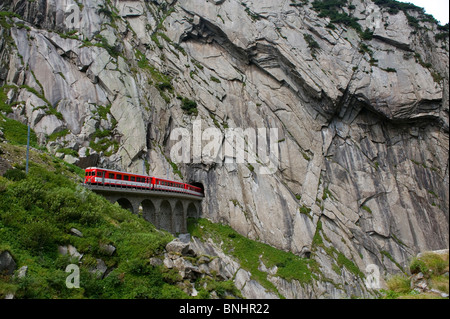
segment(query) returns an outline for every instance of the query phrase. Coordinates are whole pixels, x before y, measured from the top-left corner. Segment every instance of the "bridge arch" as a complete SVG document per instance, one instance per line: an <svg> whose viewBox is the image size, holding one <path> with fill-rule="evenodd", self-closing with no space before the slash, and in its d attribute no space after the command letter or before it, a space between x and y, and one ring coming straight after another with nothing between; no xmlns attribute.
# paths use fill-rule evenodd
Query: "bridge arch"
<svg viewBox="0 0 450 319"><path fill-rule="evenodd" d="M132 213L134 214L136 213L132 204L127 198L120 198L115 202L119 204L119 206L123 208L124 209L128 210Z"/></svg>
<svg viewBox="0 0 450 319"><path fill-rule="evenodd" d="M192 202L190 202L187 209L187 218L196 218L194 219L200 218L199 210L198 209L196 205Z"/></svg>
<svg viewBox="0 0 450 319"><path fill-rule="evenodd" d="M202 198L185 194L173 194L161 192L149 192L133 189L107 187L99 185L84 185L89 189L104 196L108 201L125 209L149 222L153 223L156 228L165 230L174 234L187 232L187 218L197 218L201 217L201 212L202 206L201 202Z"/></svg>
<svg viewBox="0 0 450 319"><path fill-rule="evenodd" d="M149 199L144 199L141 204L142 208L142 217L147 221L158 227L157 223L157 218L156 213L157 215L156 207L153 202Z"/></svg>
<svg viewBox="0 0 450 319"><path fill-rule="evenodd" d="M175 206L173 214L174 218L174 233L181 233L186 231L186 230L184 226L185 224L184 207L181 201L178 201Z"/></svg>
<svg viewBox="0 0 450 319"><path fill-rule="evenodd" d="M166 200L165 200L161 202L160 207L160 219L159 228L163 229L167 231L172 232L172 208L170 202Z"/></svg>

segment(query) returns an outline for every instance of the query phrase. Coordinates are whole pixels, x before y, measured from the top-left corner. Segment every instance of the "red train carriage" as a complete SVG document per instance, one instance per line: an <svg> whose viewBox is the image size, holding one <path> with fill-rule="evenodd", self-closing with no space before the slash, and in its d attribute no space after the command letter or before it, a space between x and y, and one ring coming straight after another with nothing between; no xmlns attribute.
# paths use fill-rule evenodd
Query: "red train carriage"
<svg viewBox="0 0 450 319"><path fill-rule="evenodd" d="M147 189L151 189L152 185L151 181L151 177L142 175L132 174L111 170L96 168L89 168L85 170L85 184L102 185L106 186L119 187L125 187Z"/></svg>
<svg viewBox="0 0 450 319"><path fill-rule="evenodd" d="M133 174L112 170L97 168L87 168L85 171L85 184L100 185L114 187L119 187L143 189L158 191L174 192L187 194L197 196L204 196L202 188L179 182L168 180L142 175Z"/></svg>

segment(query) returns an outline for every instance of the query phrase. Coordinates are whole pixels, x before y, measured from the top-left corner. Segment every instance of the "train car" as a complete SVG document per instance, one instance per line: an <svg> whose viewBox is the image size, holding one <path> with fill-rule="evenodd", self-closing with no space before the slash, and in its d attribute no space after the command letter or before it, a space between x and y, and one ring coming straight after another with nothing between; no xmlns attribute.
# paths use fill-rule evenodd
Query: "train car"
<svg viewBox="0 0 450 319"><path fill-rule="evenodd" d="M168 180L157 178L155 178L153 187L155 190L164 191L176 192L180 193L184 193L185 187L186 184L179 182Z"/></svg>
<svg viewBox="0 0 450 319"><path fill-rule="evenodd" d="M148 176L133 174L117 171L107 169L103 169L92 167L85 170L85 184L100 185L115 187L137 188L142 189L152 189L153 185L151 181L152 178Z"/></svg>
<svg viewBox="0 0 450 319"><path fill-rule="evenodd" d="M155 190L173 192L181 193L186 194L203 197L204 196L203 192L201 188L197 187L187 184L170 180L155 178L154 181L153 189Z"/></svg>
<svg viewBox="0 0 450 319"><path fill-rule="evenodd" d="M85 184L109 186L112 187L117 187L134 188L168 192L173 192L180 193L202 197L204 196L202 188L180 182L158 178L148 176L140 175L100 168L90 167L85 170Z"/></svg>
<svg viewBox="0 0 450 319"><path fill-rule="evenodd" d="M185 192L188 194L192 195L199 196L203 197L204 195L203 190L201 188L197 187L187 184L185 184Z"/></svg>

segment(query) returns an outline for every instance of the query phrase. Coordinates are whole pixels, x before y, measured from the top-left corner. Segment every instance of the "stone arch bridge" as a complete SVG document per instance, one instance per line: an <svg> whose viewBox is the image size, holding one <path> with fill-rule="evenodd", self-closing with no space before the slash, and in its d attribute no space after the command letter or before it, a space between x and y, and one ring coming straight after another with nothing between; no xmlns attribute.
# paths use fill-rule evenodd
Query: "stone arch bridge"
<svg viewBox="0 0 450 319"><path fill-rule="evenodd" d="M121 207L130 211L134 214L141 214L144 219L154 224L157 228L165 230L174 234L179 233L187 233L187 218L200 218L201 214L201 202L202 198L195 196L184 194L169 192L143 190L128 188L113 187L97 185L90 185L84 184L85 187L103 196L112 203L118 203Z"/></svg>

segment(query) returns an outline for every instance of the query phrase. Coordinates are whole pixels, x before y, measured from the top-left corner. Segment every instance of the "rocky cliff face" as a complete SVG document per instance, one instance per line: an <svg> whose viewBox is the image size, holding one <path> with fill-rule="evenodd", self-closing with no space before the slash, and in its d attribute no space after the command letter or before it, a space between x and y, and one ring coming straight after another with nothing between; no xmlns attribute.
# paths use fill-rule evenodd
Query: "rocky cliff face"
<svg viewBox="0 0 450 319"><path fill-rule="evenodd" d="M338 1L340 6L310 1L228 0L155 0L151 1L75 0L7 0L0 4L1 10L16 14L2 13L0 27L0 84L11 108L8 116L30 123L43 145L67 160L80 165L95 165L141 172L144 165L151 174L204 184L206 195L203 205L203 215L217 222L227 223L244 235L319 262L324 282L333 282L332 288L345 294L366 295L362 279L339 267L339 257L344 256L363 272L371 263L388 273L400 271L418 251L449 248L448 146L449 140L449 55L448 32L415 8L397 8L389 1ZM270 128L278 128L277 151L272 159L278 166L273 174L260 173L267 162L259 159L251 164L203 161L197 164L175 164L170 159L172 129L181 127L192 131L196 121L201 120L202 128ZM288 296L307 296L308 287L285 282L283 291L296 290ZM324 290L312 297L327 296Z"/></svg>

